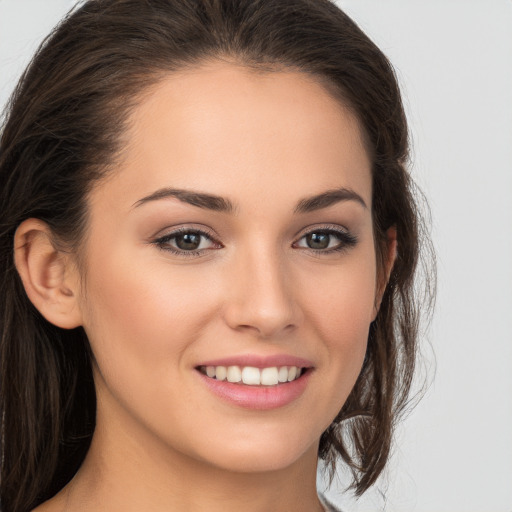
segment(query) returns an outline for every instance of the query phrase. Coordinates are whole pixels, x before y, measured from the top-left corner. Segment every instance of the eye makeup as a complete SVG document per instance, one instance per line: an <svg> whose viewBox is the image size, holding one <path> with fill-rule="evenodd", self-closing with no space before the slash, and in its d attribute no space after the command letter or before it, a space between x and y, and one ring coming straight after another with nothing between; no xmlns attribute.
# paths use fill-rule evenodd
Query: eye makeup
<svg viewBox="0 0 512 512"><path fill-rule="evenodd" d="M199 257L212 250L217 250L225 247L213 235L210 231L193 227L183 226L151 241L153 245L176 256L189 257ZM348 250L357 244L358 238L347 230L338 226L323 226L304 232L297 241L292 244L292 248L305 250L317 256L323 256Z"/></svg>
<svg viewBox="0 0 512 512"><path fill-rule="evenodd" d="M155 245L161 250L166 251L178 256L189 257L196 257L204 255L205 251L224 248L222 244L214 239L213 233L202 229L184 226L155 239L151 243Z"/></svg>

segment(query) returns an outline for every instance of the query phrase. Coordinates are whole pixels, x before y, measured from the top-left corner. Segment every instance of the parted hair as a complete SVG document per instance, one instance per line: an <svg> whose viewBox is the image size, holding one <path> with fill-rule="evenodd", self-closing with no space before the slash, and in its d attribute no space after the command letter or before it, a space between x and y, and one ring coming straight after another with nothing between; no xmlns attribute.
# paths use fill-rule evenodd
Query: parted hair
<svg viewBox="0 0 512 512"><path fill-rule="evenodd" d="M372 162L372 211L378 267L383 272L388 227L396 227L399 251L375 321L370 326L366 356L356 385L330 427L323 433L318 454L332 470L339 461L351 468L355 493L362 495L377 479L389 457L394 428L409 399L417 352L420 313L431 300L427 279L421 295L415 285L421 246L426 247L415 189L408 172L408 128L395 73L387 58L353 21L330 0L90 0L77 5L45 39L17 85L4 113L0 143L0 317L1 509L5 512L27 512L59 491L74 475L86 455L95 426L96 401L88 340L82 328L65 330L48 323L30 302L14 265L13 242L16 229L27 218L38 218L48 224L56 239L79 256L88 220L87 197L92 185L110 172L122 150L127 118L146 89L174 71L198 65L208 59L229 59L248 67L270 72L285 69L299 70L319 79L345 105L353 111L359 121Z"/></svg>

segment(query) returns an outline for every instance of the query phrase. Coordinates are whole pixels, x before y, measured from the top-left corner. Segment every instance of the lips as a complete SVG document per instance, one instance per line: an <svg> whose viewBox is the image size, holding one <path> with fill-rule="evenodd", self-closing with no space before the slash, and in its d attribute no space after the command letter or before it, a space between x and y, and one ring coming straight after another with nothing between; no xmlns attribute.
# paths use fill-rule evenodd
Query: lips
<svg viewBox="0 0 512 512"><path fill-rule="evenodd" d="M248 356L235 357L205 362L197 366L196 369L201 379L208 389L223 400L228 402L235 406L253 409L272 409L285 406L300 397L306 388L313 366L310 361L292 356L285 356L281 355L268 357Z"/></svg>

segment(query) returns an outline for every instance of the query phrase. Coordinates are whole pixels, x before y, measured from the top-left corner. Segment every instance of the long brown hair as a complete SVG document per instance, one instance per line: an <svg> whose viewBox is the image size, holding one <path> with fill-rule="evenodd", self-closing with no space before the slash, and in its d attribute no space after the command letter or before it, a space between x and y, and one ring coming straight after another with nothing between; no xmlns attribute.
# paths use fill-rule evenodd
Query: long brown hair
<svg viewBox="0 0 512 512"><path fill-rule="evenodd" d="M10 101L0 141L0 219L1 451L0 499L3 512L26 512L57 493L72 477L85 457L95 426L95 394L88 341L82 328L63 330L47 322L29 302L13 262L13 240L16 227L27 218L36 217L48 224L57 238L78 254L87 221L86 197L93 184L107 173L121 150L126 118L144 90L172 71L196 65L206 58L229 57L244 65L271 70L288 66L320 78L356 113L366 137L373 164L373 218L378 260L383 262L387 228L395 225L398 236L398 255L376 319L371 325L365 361L359 379L339 414L321 438L319 456L333 466L340 456L353 472L355 492L360 495L374 483L388 459L394 425L408 400L416 357L420 307L430 304L428 281L422 304L418 304L414 278L419 256L421 225L413 185L406 169L408 154L408 128L394 71L385 56L345 13L328 0L90 0L72 11L45 40L22 77Z"/></svg>

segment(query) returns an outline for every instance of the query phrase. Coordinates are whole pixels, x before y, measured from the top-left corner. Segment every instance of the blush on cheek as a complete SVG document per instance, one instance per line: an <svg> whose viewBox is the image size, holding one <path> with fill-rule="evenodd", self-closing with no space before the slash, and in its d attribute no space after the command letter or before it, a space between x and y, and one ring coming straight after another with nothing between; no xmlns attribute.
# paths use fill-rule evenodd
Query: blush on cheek
<svg viewBox="0 0 512 512"><path fill-rule="evenodd" d="M326 347L329 353L329 359L333 365L343 367L343 388L347 390L352 388L360 372L366 352L368 336L374 304L374 283L363 274L359 274L357 279L345 279L341 278L329 280L329 293L311 292L309 299L311 306L310 312L315 312L311 319L319 338L325 340ZM332 282L336 282L336 287L333 286Z"/></svg>
<svg viewBox="0 0 512 512"><path fill-rule="evenodd" d="M114 357L123 358L131 357L142 365L145 362L155 367L171 360L200 336L201 331L209 322L209 316L217 309L211 305L215 299L212 286L206 286L205 281L197 272L191 273L165 265L155 268L146 264L146 271L141 272L142 262L135 260L131 262L120 260L121 264L109 267L103 266L101 272L97 272L88 286L95 299L92 313L90 334L93 343L102 343L102 351L109 347Z"/></svg>

